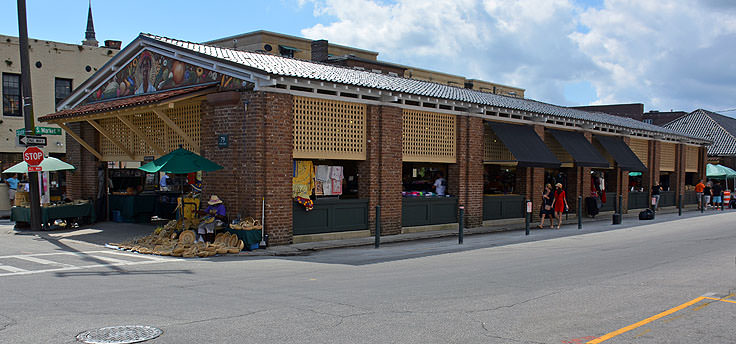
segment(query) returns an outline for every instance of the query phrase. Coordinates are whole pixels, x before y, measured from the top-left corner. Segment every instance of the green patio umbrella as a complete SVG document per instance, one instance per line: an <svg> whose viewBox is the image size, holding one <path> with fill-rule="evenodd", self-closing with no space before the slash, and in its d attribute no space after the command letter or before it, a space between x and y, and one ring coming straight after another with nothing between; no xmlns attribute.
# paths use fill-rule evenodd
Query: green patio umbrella
<svg viewBox="0 0 736 344"><path fill-rule="evenodd" d="M72 165L53 157L47 157L39 164L44 172L67 170L73 170L76 168ZM28 173L28 167L27 162L23 161L3 171L3 173Z"/></svg>
<svg viewBox="0 0 736 344"><path fill-rule="evenodd" d="M179 148L151 162L139 167L139 169L149 173L164 172L178 174L184 174L202 171L209 172L223 169L223 167L197 154L180 147Z"/></svg>
<svg viewBox="0 0 736 344"><path fill-rule="evenodd" d="M706 169L706 177L713 179L724 179L726 183L726 187L728 190L728 178L736 178L736 171L728 167L718 164L719 165L713 164L707 164Z"/></svg>

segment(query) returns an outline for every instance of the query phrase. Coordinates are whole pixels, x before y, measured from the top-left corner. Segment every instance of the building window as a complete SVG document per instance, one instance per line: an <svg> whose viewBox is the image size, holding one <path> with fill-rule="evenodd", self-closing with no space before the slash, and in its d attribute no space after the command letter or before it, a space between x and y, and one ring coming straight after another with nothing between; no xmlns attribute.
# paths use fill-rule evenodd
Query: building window
<svg viewBox="0 0 736 344"><path fill-rule="evenodd" d="M72 86L72 80L70 79L59 78L55 78L55 104L58 106L60 102L67 98L71 94Z"/></svg>
<svg viewBox="0 0 736 344"><path fill-rule="evenodd" d="M299 49L287 46L279 45L279 54L284 57L286 57L293 58L296 51L299 51Z"/></svg>
<svg viewBox="0 0 736 344"><path fill-rule="evenodd" d="M653 124L653 120L651 119L643 119L643 122L649 124Z"/></svg>
<svg viewBox="0 0 736 344"><path fill-rule="evenodd" d="M3 108L3 116L22 116L21 101L21 79L19 74L2 73L2 86Z"/></svg>

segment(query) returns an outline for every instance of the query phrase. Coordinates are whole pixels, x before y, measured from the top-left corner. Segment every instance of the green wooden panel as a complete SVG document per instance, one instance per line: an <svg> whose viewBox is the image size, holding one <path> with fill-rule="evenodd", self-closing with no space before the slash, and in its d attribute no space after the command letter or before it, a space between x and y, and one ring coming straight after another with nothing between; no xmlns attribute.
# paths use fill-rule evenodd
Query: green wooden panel
<svg viewBox="0 0 736 344"><path fill-rule="evenodd" d="M683 195L683 204L687 205L688 204L697 204L698 202L697 195L695 191L685 191Z"/></svg>
<svg viewBox="0 0 736 344"><path fill-rule="evenodd" d="M600 212L613 211L615 210L617 200L617 196L615 192L606 192L606 203L602 203L600 208L599 210Z"/></svg>
<svg viewBox="0 0 736 344"><path fill-rule="evenodd" d="M675 191L662 191L661 194L659 203L659 207L668 206L675 206L676 202L676 200Z"/></svg>
<svg viewBox="0 0 736 344"><path fill-rule="evenodd" d="M458 209L457 198L453 197L408 197L402 199L402 226L406 227L438 224L457 223L457 213Z"/></svg>
<svg viewBox="0 0 736 344"><path fill-rule="evenodd" d="M517 195L506 195L504 196L484 196L483 211L483 220L509 219L510 218L524 218L524 203L523 196Z"/></svg>
<svg viewBox="0 0 736 344"><path fill-rule="evenodd" d="M649 196L647 192L630 192L628 199L628 209L641 209L648 208L650 204Z"/></svg>
<svg viewBox="0 0 736 344"><path fill-rule="evenodd" d="M293 230L295 235L315 234L368 229L368 200L360 199L320 199L315 202L313 210L307 212L304 207L296 203L293 206Z"/></svg>

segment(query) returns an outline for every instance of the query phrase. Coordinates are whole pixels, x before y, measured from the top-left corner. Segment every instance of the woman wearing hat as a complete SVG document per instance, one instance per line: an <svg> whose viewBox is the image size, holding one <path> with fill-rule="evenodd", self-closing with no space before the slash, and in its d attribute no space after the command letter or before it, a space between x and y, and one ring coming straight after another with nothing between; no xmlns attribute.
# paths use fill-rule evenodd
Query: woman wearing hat
<svg viewBox="0 0 736 344"><path fill-rule="evenodd" d="M212 195L208 201L208 206L204 211L200 210L199 213L205 215L199 225L198 232L200 239L209 242L213 242L215 236L214 231L217 226L222 226L226 220L226 210L224 205L217 195Z"/></svg>
<svg viewBox="0 0 736 344"><path fill-rule="evenodd" d="M555 216L558 220L557 229L560 229L562 218L562 214L568 206L566 199L566 195L564 190L562 188L562 184L557 182L556 189L554 195L554 206Z"/></svg>

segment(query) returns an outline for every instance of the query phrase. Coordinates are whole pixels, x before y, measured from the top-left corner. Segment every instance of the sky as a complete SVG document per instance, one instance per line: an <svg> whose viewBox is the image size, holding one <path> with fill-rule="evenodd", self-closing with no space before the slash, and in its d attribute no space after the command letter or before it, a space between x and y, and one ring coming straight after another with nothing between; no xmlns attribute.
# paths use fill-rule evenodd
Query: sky
<svg viewBox="0 0 736 344"><path fill-rule="evenodd" d="M314 39L326 39L331 42L379 52L380 60L523 88L527 98L564 106L625 103L643 103L646 111L691 111L701 108L736 117L736 4L733 0L425 0L278 0L204 1L132 0L122 1L92 1L96 38L101 42L107 39L122 40L124 47L142 32L195 42L200 42L257 30L266 30ZM88 0L27 0L28 34L32 38L79 44L85 35ZM0 34L18 36L16 1L5 0L0 11Z"/></svg>

